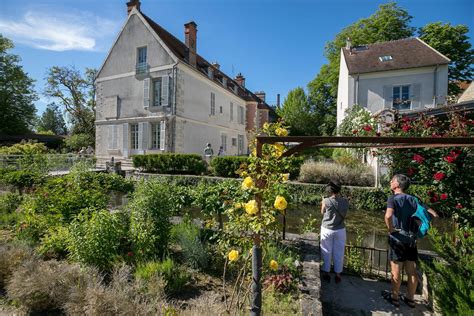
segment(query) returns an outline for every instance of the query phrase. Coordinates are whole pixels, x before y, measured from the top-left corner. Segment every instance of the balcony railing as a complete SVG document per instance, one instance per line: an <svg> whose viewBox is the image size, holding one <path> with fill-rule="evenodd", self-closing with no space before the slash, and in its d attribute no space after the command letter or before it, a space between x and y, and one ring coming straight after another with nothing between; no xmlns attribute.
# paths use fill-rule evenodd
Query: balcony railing
<svg viewBox="0 0 474 316"><path fill-rule="evenodd" d="M136 65L136 74L144 74L148 73L149 67L147 63L139 63L137 64Z"/></svg>

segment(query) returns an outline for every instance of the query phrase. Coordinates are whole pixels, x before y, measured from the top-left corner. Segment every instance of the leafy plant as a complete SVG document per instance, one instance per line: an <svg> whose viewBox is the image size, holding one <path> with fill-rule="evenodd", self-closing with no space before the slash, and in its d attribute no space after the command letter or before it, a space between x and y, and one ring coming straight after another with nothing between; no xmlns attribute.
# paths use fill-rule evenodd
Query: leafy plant
<svg viewBox="0 0 474 316"><path fill-rule="evenodd" d="M248 157L228 156L222 157L216 157L212 159L210 164L212 169L212 173L217 176L224 177L229 177L234 178L238 177L238 172L242 164L246 164L248 161Z"/></svg>
<svg viewBox="0 0 474 316"><path fill-rule="evenodd" d="M0 196L0 227L9 227L15 224L19 220L19 215L18 208L22 201L22 197L18 194L9 192Z"/></svg>
<svg viewBox="0 0 474 316"><path fill-rule="evenodd" d="M207 268L209 260L209 256L205 244L201 241L200 236L200 229L189 220L186 220L181 223L173 226L171 233L172 238L181 249L184 258L184 262L189 265L193 268L198 269L203 269Z"/></svg>
<svg viewBox="0 0 474 316"><path fill-rule="evenodd" d="M183 289L183 288L190 279L190 274L186 270L179 266L170 258L167 258L162 261L151 261L143 264L139 264L136 269L135 274L135 278L141 279L148 282L155 278L161 277L166 281L165 291L169 294L173 294L178 292Z"/></svg>
<svg viewBox="0 0 474 316"><path fill-rule="evenodd" d="M79 215L71 224L69 230L68 246L67 248L70 254L70 258L81 263L95 266L103 270L109 269L117 259L121 243L121 238L125 235L124 228L118 216L106 210L94 211L90 216L86 212Z"/></svg>
<svg viewBox="0 0 474 316"><path fill-rule="evenodd" d="M299 181L309 183L327 183L333 179L338 179L343 184L348 185L369 186L373 186L374 180L373 172L369 167L364 165L352 166L351 167L334 163L322 162L315 162L309 161L304 163L301 167Z"/></svg>
<svg viewBox="0 0 474 316"><path fill-rule="evenodd" d="M153 172L167 174L195 174L199 175L206 171L206 167L205 162L203 161L201 156L194 154L183 154L167 153L165 154L154 154L136 155L132 157L134 167L149 172Z"/></svg>
<svg viewBox="0 0 474 316"><path fill-rule="evenodd" d="M172 205L173 201L170 198L170 188L166 185L158 181L149 180L149 181L139 183L128 207L130 211L130 236L133 243L134 252L139 260L149 260L159 258L164 253L168 245L171 225L169 218L172 213Z"/></svg>

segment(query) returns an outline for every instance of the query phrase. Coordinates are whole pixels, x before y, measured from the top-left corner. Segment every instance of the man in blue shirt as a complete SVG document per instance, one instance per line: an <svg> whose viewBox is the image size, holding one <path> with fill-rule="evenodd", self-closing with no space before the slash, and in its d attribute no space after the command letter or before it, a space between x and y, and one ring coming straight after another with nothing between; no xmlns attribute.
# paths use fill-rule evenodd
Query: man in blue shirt
<svg viewBox="0 0 474 316"><path fill-rule="evenodd" d="M411 217L415 212L417 208L417 202L415 197L404 193L408 188L410 184L410 179L406 176L402 174L397 174L392 179L390 183L390 187L394 194L388 198L385 216L385 221L389 234L389 255L391 263L392 287L392 292L384 291L382 294L384 298L398 308L399 302L401 280L400 275L404 265L408 278L408 292L406 297L403 297L404 302L411 307L415 307L414 296L417 285L416 262L418 256L416 243L416 239L411 226L413 221ZM434 217L438 216L436 212L428 207L428 212Z"/></svg>

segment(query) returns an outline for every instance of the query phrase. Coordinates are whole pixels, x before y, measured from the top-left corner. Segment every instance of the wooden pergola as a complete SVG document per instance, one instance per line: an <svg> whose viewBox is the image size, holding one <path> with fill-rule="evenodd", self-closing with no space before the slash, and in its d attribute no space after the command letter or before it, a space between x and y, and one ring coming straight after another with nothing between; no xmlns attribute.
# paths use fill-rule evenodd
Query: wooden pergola
<svg viewBox="0 0 474 316"><path fill-rule="evenodd" d="M474 147L474 137L443 137L439 138L431 137L407 137L351 136L324 136L320 137L310 136L287 136L283 137L275 136L256 136L256 153L257 157L262 158L262 148L264 144L287 143L297 143L297 145L284 152L282 157L287 157L302 151L307 148L420 148L459 147ZM262 269L262 259L261 238L260 234L256 234L253 239L252 258L252 290L250 314L254 316L261 315L262 297L261 279ZM261 216L260 212L262 200L261 193L254 196L258 206L259 212L256 216ZM263 188L265 184L257 181L257 187Z"/></svg>

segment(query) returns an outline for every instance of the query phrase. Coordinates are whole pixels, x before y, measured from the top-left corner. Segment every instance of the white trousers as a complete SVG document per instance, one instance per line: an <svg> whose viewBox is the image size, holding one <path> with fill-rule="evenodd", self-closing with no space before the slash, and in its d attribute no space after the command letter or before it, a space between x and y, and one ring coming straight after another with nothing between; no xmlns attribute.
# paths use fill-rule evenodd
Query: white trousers
<svg viewBox="0 0 474 316"><path fill-rule="evenodd" d="M345 246L346 238L346 229L344 228L337 230L333 230L322 227L321 226L320 245L321 253L323 261L323 265L322 270L326 272L330 272L331 262L333 259L334 263L334 273L341 273L343 269L343 263Z"/></svg>

